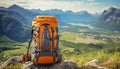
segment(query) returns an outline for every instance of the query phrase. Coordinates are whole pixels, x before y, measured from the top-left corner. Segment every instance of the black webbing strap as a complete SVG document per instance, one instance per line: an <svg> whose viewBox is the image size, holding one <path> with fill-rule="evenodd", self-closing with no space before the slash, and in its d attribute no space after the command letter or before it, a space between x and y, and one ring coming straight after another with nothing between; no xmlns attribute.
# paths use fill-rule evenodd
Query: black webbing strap
<svg viewBox="0 0 120 69"><path fill-rule="evenodd" d="M27 54L27 59L29 56L29 51L32 40L31 38L28 45ZM30 58L25 61L27 61L32 60Z"/></svg>
<svg viewBox="0 0 120 69"><path fill-rule="evenodd" d="M57 26L56 29L57 34L56 38L57 42L56 47L58 46L59 40L58 30Z"/></svg>
<svg viewBox="0 0 120 69"><path fill-rule="evenodd" d="M59 38L58 31L58 27L56 27L56 31L57 35L56 38L57 42L56 47L56 55L58 58L58 53L57 53L59 46L58 48Z"/></svg>
<svg viewBox="0 0 120 69"><path fill-rule="evenodd" d="M52 27L52 52L54 52L54 27ZM55 56L53 56L53 60L55 64ZM54 54L53 53L53 55L54 55Z"/></svg>
<svg viewBox="0 0 120 69"><path fill-rule="evenodd" d="M52 51L54 51L54 28L52 26Z"/></svg>

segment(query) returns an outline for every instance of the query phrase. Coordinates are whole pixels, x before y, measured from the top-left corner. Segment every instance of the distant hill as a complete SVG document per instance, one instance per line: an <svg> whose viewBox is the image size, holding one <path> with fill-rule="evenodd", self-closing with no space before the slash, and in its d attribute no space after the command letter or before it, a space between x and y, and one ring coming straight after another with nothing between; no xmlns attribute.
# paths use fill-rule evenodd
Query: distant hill
<svg viewBox="0 0 120 69"><path fill-rule="evenodd" d="M95 26L105 29L107 29L115 31L120 31L120 9L112 7L111 7L108 9L103 11L98 20L97 19L97 24L96 22Z"/></svg>
<svg viewBox="0 0 120 69"><path fill-rule="evenodd" d="M25 24L30 26L32 21L34 17L35 15L36 17L35 13L30 10L26 9L23 8L15 4L5 9L8 11L13 11L20 14L23 18L24 16L24 18L26 22L24 22ZM15 15L15 17L16 17L16 16ZM23 19L23 21L24 21L24 20Z"/></svg>
<svg viewBox="0 0 120 69"><path fill-rule="evenodd" d="M25 18L18 13L14 11L12 11L0 10L0 13L6 15L7 15L13 18L18 20L20 22L25 25L26 22L27 24L27 22L26 18Z"/></svg>
<svg viewBox="0 0 120 69"><path fill-rule="evenodd" d="M108 23L113 22L117 24L117 23L120 24L120 9L115 8L113 7L109 8L108 10L104 10L104 11L101 16L101 20L106 23Z"/></svg>
<svg viewBox="0 0 120 69"><path fill-rule="evenodd" d="M3 36L5 35L7 37L13 40L18 41L26 41L29 37L29 31L23 27L25 27L26 26L22 25L23 24L16 19L10 16L3 12L0 12L0 36ZM5 39L2 39L2 37L1 38L1 40L3 40Z"/></svg>

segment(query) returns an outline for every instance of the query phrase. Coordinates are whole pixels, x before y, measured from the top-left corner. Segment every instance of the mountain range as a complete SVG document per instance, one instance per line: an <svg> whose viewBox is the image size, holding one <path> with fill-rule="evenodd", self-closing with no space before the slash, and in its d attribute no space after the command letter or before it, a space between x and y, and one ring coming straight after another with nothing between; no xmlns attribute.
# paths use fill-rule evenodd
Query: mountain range
<svg viewBox="0 0 120 69"><path fill-rule="evenodd" d="M120 31L120 9L112 7L111 7L108 9L103 11L102 13L97 20L96 24L94 25L96 26L104 29L108 29L114 31Z"/></svg>
<svg viewBox="0 0 120 69"><path fill-rule="evenodd" d="M120 9L119 9L112 7L107 10L104 10L101 15L97 15L97 17L94 13L94 15L89 13L86 11L74 12L70 10L65 11L59 10L61 9L57 9L45 10L45 11L38 9L25 9L19 6L14 4L14 5L11 6L7 8L3 7L0 7L0 36L3 35L5 35L10 38L16 41L26 41L29 37L30 39L30 34L27 33L30 33L31 23L34 17L38 15L52 15L57 17L59 24L59 26L61 26L65 25L69 23L83 23L88 24L92 23L96 25L93 25L98 27L110 29L116 30L120 30L119 25L120 27Z"/></svg>
<svg viewBox="0 0 120 69"><path fill-rule="evenodd" d="M26 9L25 9L19 6L14 4L14 5L11 6L7 8L4 8L6 12L7 11L13 11L19 14L26 19L27 23L26 21L26 24L30 24L31 26L31 22L36 15L52 15L57 17L58 19L58 23L59 21L60 26L64 24L64 23L75 22L88 22L96 19L97 18L93 15L87 12L87 11L73 12L71 10L63 11L58 9L54 9L48 10L43 11L39 9L35 10L37 9L30 9L32 10Z"/></svg>

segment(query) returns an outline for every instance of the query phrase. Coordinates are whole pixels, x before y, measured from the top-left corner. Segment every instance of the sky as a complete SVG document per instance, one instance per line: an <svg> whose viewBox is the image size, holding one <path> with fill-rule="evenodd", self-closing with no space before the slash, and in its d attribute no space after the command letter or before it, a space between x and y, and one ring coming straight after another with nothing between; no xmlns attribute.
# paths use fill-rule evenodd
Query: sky
<svg viewBox="0 0 120 69"><path fill-rule="evenodd" d="M120 8L120 0L0 0L0 7L6 7L6 8L14 4L18 5L27 9L39 9L43 10L56 9L60 9L64 11L68 10L72 10L74 12L84 11L88 11L90 13L99 13L106 9L110 8L108 7L113 7Z"/></svg>

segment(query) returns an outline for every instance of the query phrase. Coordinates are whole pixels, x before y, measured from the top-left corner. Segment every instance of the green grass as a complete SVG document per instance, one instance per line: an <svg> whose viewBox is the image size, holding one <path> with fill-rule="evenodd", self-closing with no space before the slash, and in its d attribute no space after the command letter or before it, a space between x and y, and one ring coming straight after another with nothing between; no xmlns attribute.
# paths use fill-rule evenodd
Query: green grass
<svg viewBox="0 0 120 69"><path fill-rule="evenodd" d="M115 51L117 50L113 51L110 51L114 49L115 48L111 49L113 48L109 49L111 48L106 48L97 50L92 48L93 49L91 49L87 47L85 47L85 49L81 47L78 47L80 48L76 48L80 50L76 51L74 51L72 52L68 50L66 51L68 52L62 51L62 55L63 54L65 60L71 60L75 62L80 66L84 65L86 63L91 60L96 59L97 59L104 63L105 62L107 62L111 60L112 58L112 61L116 62L120 62L119 56L120 58L120 52ZM69 47L68 48L69 50Z"/></svg>
<svg viewBox="0 0 120 69"><path fill-rule="evenodd" d="M77 33L76 35L76 33L68 32L64 32L60 34L63 35L59 38L62 40L75 40L76 38Z"/></svg>
<svg viewBox="0 0 120 69"><path fill-rule="evenodd" d="M27 46L27 42L23 43L17 42L3 42L1 43L0 44L0 51L1 49L0 56L0 60L3 61L4 61L10 58L11 57L16 56L20 56L24 54L25 52L26 54Z"/></svg>
<svg viewBox="0 0 120 69"><path fill-rule="evenodd" d="M11 64L11 65L4 68L2 69L22 69L22 64L20 63L16 63L18 64L13 64L15 65Z"/></svg>
<svg viewBox="0 0 120 69"><path fill-rule="evenodd" d="M0 37L0 42L15 42L15 41L11 39L4 35L3 35L1 36Z"/></svg>
<svg viewBox="0 0 120 69"><path fill-rule="evenodd" d="M98 39L100 40L93 38L95 37L84 35L86 34L82 34L73 32L63 32L61 33L62 37L61 35L60 40L71 41L69 42L79 43L83 43L88 44L93 43L94 44L101 43L105 43L105 41L101 39L102 40Z"/></svg>
<svg viewBox="0 0 120 69"><path fill-rule="evenodd" d="M7 54L5 55L10 56L12 55L15 56L19 55L17 56L22 55L28 51L26 51L27 49L27 43L19 43L23 45L24 46L16 46L14 47L19 49L12 50L8 50L3 52L3 54Z"/></svg>
<svg viewBox="0 0 120 69"><path fill-rule="evenodd" d="M120 35L118 34L114 34L113 32L109 31L109 32L98 30L88 31L90 30L83 30L85 31L80 31L80 33L76 32L71 32L65 31L60 34L62 34L61 39L60 45L61 51L62 55L63 53L64 60L70 60L75 62L79 65L77 66L81 66L83 65L89 61L93 60L94 59L99 59L97 60L101 61L101 65L107 65L106 68L107 66L108 68L110 63L115 65L111 66L113 65L110 65L111 68L116 68L112 66L117 66L115 64L115 63L119 63L120 61L120 53L119 48L120 48L119 44L120 46L120 39L108 39L104 40L100 39L95 39L95 37L88 36L86 35L90 33L95 34L100 34L115 35ZM111 62L108 61L112 60ZM108 62L109 62L109 63L105 63ZM80 34L81 33L83 34Z"/></svg>

